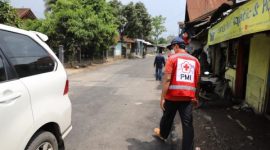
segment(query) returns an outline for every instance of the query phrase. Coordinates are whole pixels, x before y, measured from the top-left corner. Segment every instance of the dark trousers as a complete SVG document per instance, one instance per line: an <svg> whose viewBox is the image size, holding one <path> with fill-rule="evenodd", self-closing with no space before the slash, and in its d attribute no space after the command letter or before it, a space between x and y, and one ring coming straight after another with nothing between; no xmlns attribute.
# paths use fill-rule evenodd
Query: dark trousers
<svg viewBox="0 0 270 150"><path fill-rule="evenodd" d="M193 150L194 145L193 141L194 137L193 118L192 114L193 106L191 102L175 102L166 100L164 105L165 109L165 110L163 113L163 115L160 122L160 133L162 137L166 139L170 133L174 119L175 116L177 111L178 110L181 120L183 133L182 150Z"/></svg>
<svg viewBox="0 0 270 150"><path fill-rule="evenodd" d="M155 77L156 75L156 80L160 80L161 82L162 76L162 67L156 67L156 72Z"/></svg>

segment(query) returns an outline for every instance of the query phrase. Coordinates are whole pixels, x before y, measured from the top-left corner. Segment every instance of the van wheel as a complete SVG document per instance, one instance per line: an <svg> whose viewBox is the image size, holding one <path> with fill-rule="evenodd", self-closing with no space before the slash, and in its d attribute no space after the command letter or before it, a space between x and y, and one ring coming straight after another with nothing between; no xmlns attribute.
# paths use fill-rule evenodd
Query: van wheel
<svg viewBox="0 0 270 150"><path fill-rule="evenodd" d="M56 137L50 132L44 131L40 131L42 132L39 132L32 138L28 144L27 148L25 149L28 150L58 150L58 145Z"/></svg>

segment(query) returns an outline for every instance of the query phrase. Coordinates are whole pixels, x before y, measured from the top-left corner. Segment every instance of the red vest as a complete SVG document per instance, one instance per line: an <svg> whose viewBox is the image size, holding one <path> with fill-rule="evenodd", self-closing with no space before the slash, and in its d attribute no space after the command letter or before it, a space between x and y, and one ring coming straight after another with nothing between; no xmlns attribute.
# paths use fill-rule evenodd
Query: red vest
<svg viewBox="0 0 270 150"><path fill-rule="evenodd" d="M189 54L187 53L178 53L172 56L171 57L173 66L173 70L171 76L171 80L169 88L166 95L166 99L172 100L176 101L175 97L176 98L178 97L177 101L189 100L191 100L195 98L196 92L196 87L199 79L200 69L200 65L197 59Z"/></svg>

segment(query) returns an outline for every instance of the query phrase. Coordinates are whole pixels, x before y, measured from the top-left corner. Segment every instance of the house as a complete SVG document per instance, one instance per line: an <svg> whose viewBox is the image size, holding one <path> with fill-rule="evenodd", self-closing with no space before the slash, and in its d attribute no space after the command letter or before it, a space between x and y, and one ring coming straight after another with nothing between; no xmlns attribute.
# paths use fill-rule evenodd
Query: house
<svg viewBox="0 0 270 150"><path fill-rule="evenodd" d="M208 28L212 22L214 22L217 17L219 17L220 12L230 9L231 1L225 0L209 0L205 1L191 0L187 0L186 3L186 11L184 24L183 22L179 22L179 28L181 28L181 33L179 34L187 33L192 40L190 44L190 46L194 47L193 49L200 48L198 47L203 46L200 44L201 42L204 46L207 42L207 38L208 32L207 26Z"/></svg>
<svg viewBox="0 0 270 150"><path fill-rule="evenodd" d="M142 39L136 39L135 42L136 43L135 46L135 52L134 50L135 55L140 57L146 54L147 52L148 47L153 47L153 45L149 42L146 41Z"/></svg>
<svg viewBox="0 0 270 150"><path fill-rule="evenodd" d="M186 8L185 21L183 22L179 22L180 34L181 35L187 34L190 40L189 39L189 44L186 48L189 53L196 53L196 51L210 51L209 54L215 58L203 59L200 60L201 64L201 72L213 70L215 74L220 74L218 73L222 70L220 66L221 65L218 60L217 63L214 63L214 60L217 60L222 57L220 52L218 52L210 48L209 50L207 43L208 33L209 26L215 22L223 12L228 10L231 9L232 2L227 0L211 0L203 1L191 0L187 0L186 3Z"/></svg>
<svg viewBox="0 0 270 150"><path fill-rule="evenodd" d="M218 8L220 6L224 3L228 2L228 0L208 0L204 1L192 0L187 0L186 5L186 11L185 18L185 22L192 22L201 20L206 19L214 13Z"/></svg>
<svg viewBox="0 0 270 150"><path fill-rule="evenodd" d="M37 18L31 10L30 8L15 8L16 11L19 18L23 20L27 19L31 19L34 20L32 19L37 19Z"/></svg>
<svg viewBox="0 0 270 150"><path fill-rule="evenodd" d="M270 116L270 98L269 94L270 78L270 50L269 46L270 38L270 26L269 3L263 0L252 0L248 1L242 0L227 1L223 0L213 0L203 1L187 0L187 6L185 22L178 25L181 27L181 34L187 32L191 40L189 48L194 50L199 47L206 51L210 60L210 70L217 75L224 76L231 81L230 84L236 99L246 103L253 108L255 112L269 116Z"/></svg>
<svg viewBox="0 0 270 150"><path fill-rule="evenodd" d="M269 3L263 0L250 0L235 9L229 14L221 19L215 24L210 27L208 34L208 43L209 47L218 48L221 44L226 51L226 66L228 70L225 74L226 78L229 78L232 82L232 87L234 90L235 97L242 99L258 113L268 116L270 115L269 81L270 75L270 49L269 45L270 41L270 25Z"/></svg>
<svg viewBox="0 0 270 150"><path fill-rule="evenodd" d="M111 47L112 51L111 50L112 54L110 54L114 57L123 57L127 58L130 54L133 50L134 52L135 46L135 40L127 37L128 36L124 36L121 40L121 38L119 35L117 38L116 36L116 40L117 44Z"/></svg>
<svg viewBox="0 0 270 150"><path fill-rule="evenodd" d="M111 46L110 50L111 49L108 55L115 57L126 57L124 58L130 57L132 58L137 57L141 58L142 57L144 52L146 53L148 47L152 47L152 45L151 43L146 41L142 39L133 39L126 36L123 36L121 40L121 37L119 36L115 38L116 42L116 44L112 46Z"/></svg>

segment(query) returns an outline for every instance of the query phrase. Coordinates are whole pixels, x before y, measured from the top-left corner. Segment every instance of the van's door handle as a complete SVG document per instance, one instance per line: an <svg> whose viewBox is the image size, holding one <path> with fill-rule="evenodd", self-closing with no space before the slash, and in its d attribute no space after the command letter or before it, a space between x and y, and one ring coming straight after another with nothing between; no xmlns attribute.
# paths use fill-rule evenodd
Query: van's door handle
<svg viewBox="0 0 270 150"><path fill-rule="evenodd" d="M11 102L15 100L20 97L21 97L22 94L20 93L12 93L14 94L10 94L6 96L1 97L0 100L0 104L10 103Z"/></svg>

